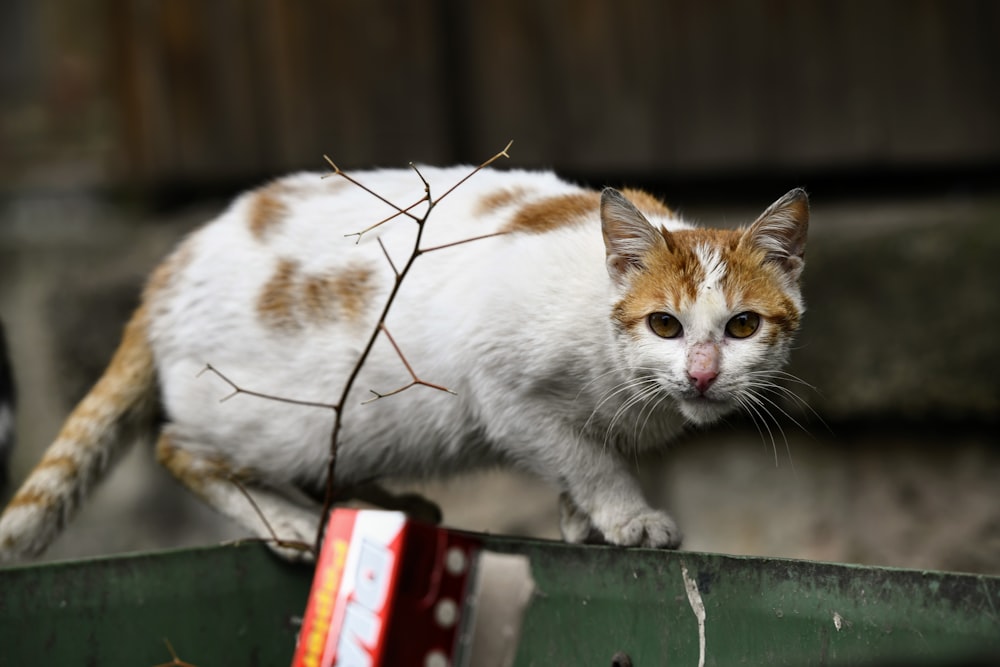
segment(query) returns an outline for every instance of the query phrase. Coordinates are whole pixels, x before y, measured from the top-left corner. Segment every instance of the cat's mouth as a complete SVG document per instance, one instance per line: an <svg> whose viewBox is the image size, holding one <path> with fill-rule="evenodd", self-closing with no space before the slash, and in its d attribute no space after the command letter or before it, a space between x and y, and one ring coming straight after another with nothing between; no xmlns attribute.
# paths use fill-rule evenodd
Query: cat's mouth
<svg viewBox="0 0 1000 667"><path fill-rule="evenodd" d="M734 409L734 403L728 400L710 397L704 394L684 398L679 401L680 410L684 416L694 423L707 424L717 420Z"/></svg>

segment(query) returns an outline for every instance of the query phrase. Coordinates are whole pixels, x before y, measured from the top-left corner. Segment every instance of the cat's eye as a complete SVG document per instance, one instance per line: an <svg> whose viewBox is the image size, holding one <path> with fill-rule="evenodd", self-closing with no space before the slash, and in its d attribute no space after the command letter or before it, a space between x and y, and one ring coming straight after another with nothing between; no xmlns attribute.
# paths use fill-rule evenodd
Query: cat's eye
<svg viewBox="0 0 1000 667"><path fill-rule="evenodd" d="M727 336L738 339L747 338L755 333L759 327L761 319L757 313L749 312L743 312L732 317L727 323L725 328L725 332Z"/></svg>
<svg viewBox="0 0 1000 667"><path fill-rule="evenodd" d="M675 338L681 335L683 328L679 320L672 315L662 312L655 312L648 315L647 320L649 328L658 336L665 338Z"/></svg>

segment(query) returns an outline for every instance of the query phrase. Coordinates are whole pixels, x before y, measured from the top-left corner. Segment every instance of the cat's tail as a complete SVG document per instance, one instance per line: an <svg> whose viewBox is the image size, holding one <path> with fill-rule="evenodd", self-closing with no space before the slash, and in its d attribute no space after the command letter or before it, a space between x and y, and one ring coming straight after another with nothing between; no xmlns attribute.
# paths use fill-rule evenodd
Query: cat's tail
<svg viewBox="0 0 1000 667"><path fill-rule="evenodd" d="M151 431L157 415L157 384L154 360L148 337L145 308L140 308L126 326L122 341L102 377L71 413L56 439L12 499L0 517L0 562L21 559L39 554L52 542L71 517L90 488L101 479L117 456L142 433Z"/></svg>

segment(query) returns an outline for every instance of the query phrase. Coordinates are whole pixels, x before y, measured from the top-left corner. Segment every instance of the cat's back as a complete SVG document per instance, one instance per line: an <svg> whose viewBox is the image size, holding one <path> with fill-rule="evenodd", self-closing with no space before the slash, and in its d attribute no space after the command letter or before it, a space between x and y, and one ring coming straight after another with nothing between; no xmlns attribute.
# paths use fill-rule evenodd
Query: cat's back
<svg viewBox="0 0 1000 667"><path fill-rule="evenodd" d="M397 259L406 257L417 231L415 219L428 218L421 246L429 247L502 231L521 231L515 221L519 211L533 203L580 195L596 210L596 194L559 179L552 172L484 169L474 174L474 167L462 166L445 168L385 169L356 172L349 179L337 174L295 173L240 195L221 215L190 235L153 274L146 297L158 305L156 315L170 320L170 316L198 317L237 315L238 305L274 301L261 294L268 284L302 283L315 293L324 284L355 283L363 265L384 278L392 272L380 246L384 246ZM352 266L354 277L333 275ZM436 203L428 217L428 197Z"/></svg>
<svg viewBox="0 0 1000 667"><path fill-rule="evenodd" d="M596 218L596 193L563 181L550 172L484 169L477 172L468 166L442 168L421 166L414 169L382 169L340 174L298 173L274 181L240 195L221 215L187 237L151 276L145 296L150 335L157 358L166 364L176 357L211 360L268 350L278 356L295 349L294 341L320 331L359 334L372 328L378 315L372 304L382 303L394 280L393 267L385 258L386 251L399 267L405 262L417 232L416 220L427 216L421 246L426 248L499 232L537 232L517 220L550 218L557 209L545 202L581 197L575 208L589 207ZM469 267L499 256L512 241L468 244L459 252L441 253L434 258L435 275L445 281L450 271L468 273ZM422 278L416 275L408 280L408 289L419 289ZM542 207L525 218L533 205ZM429 200L436 203L428 217Z"/></svg>

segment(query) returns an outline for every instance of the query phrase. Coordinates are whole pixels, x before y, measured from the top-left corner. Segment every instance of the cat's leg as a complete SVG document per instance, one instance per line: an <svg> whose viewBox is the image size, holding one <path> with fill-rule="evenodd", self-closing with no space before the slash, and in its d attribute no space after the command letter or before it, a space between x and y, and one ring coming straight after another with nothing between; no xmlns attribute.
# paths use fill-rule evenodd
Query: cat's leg
<svg viewBox="0 0 1000 667"><path fill-rule="evenodd" d="M638 481L618 453L584 442L572 448L573 460L564 462L560 476L566 489L560 499L561 518L560 525L564 538L571 542L600 542L595 532L608 543L624 546L640 546L660 548L678 548L683 537L675 522L667 513L649 506L643 495Z"/></svg>
<svg viewBox="0 0 1000 667"><path fill-rule="evenodd" d="M577 507L567 492L562 492L559 497L560 519L560 531L564 541L572 543L601 544L608 544L603 534L593 526L589 516Z"/></svg>
<svg viewBox="0 0 1000 667"><path fill-rule="evenodd" d="M289 560L314 560L312 549L317 533L321 511L318 506L308 508L290 500L287 496L258 483L251 471L232 469L222 458L202 454L191 448L184 448L181 440L170 432L170 426L166 426L156 446L157 460L182 483L213 508L241 525L266 542L278 555Z"/></svg>

